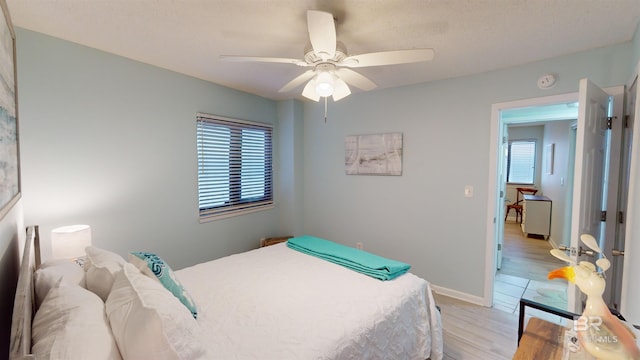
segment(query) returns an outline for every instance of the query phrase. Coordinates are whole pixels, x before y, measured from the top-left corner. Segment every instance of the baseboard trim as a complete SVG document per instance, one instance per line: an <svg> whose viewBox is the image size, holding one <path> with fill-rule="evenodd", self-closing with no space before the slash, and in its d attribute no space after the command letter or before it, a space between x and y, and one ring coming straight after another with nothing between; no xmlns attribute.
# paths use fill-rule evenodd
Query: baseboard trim
<svg viewBox="0 0 640 360"><path fill-rule="evenodd" d="M484 298L459 291L439 286L431 284L431 287L434 292L438 294L454 298L460 300L475 304L481 306L487 307L491 307L491 305L486 305L486 302Z"/></svg>
<svg viewBox="0 0 640 360"><path fill-rule="evenodd" d="M553 248L556 249L560 246L555 242L553 238L549 237L548 240L548 241Z"/></svg>

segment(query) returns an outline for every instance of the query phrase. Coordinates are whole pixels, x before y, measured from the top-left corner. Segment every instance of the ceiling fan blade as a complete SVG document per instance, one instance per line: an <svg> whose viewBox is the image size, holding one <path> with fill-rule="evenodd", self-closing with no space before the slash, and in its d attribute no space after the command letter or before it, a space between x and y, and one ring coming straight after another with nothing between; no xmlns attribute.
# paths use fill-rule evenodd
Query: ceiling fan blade
<svg viewBox="0 0 640 360"><path fill-rule="evenodd" d="M372 53L350 56L341 61L339 65L342 66L355 68L356 67L363 67L389 65L411 63L433 60L436 52L432 49L408 49L406 50L398 50Z"/></svg>
<svg viewBox="0 0 640 360"><path fill-rule="evenodd" d="M334 101L337 101L351 94L351 92L348 86L345 81L339 78L335 81L334 87L333 98Z"/></svg>
<svg viewBox="0 0 640 360"><path fill-rule="evenodd" d="M277 91L282 93L290 91L304 83L306 81L312 78L315 74L314 70L309 70L298 76L286 84L279 90Z"/></svg>
<svg viewBox="0 0 640 360"><path fill-rule="evenodd" d="M378 86L373 82L364 76L350 69L341 68L336 70L336 74L347 83L366 91L371 90Z"/></svg>
<svg viewBox="0 0 640 360"><path fill-rule="evenodd" d="M233 62L255 62L278 63L283 63L292 64L300 66L309 66L311 65L302 60L298 59L285 58L267 57L241 56L226 55L222 55L218 58L222 61Z"/></svg>
<svg viewBox="0 0 640 360"><path fill-rule="evenodd" d="M307 13L307 18L309 37L315 54L323 60L331 59L335 56L336 44L336 33L334 19L331 13L321 11L309 10Z"/></svg>
<svg viewBox="0 0 640 360"><path fill-rule="evenodd" d="M317 93L315 89L315 79L311 79L304 88L302 94L305 97L311 100L318 101L319 101L320 97Z"/></svg>

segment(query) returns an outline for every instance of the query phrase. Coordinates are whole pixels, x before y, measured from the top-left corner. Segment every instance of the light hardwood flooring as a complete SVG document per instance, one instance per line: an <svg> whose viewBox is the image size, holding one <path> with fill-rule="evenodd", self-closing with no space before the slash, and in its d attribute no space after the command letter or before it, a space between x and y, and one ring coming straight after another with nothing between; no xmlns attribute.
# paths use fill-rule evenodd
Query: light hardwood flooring
<svg viewBox="0 0 640 360"><path fill-rule="evenodd" d="M465 360L469 359L478 360L501 360L511 359L517 347L518 318L516 314L509 313L495 309L476 305L442 295L434 294L435 300L441 309L443 328L444 360Z"/></svg>
<svg viewBox="0 0 640 360"><path fill-rule="evenodd" d="M520 224L512 221L506 221L504 227L504 236L503 257L502 266L498 273L532 280L543 281L547 281L547 275L549 271L566 265L565 263L552 256L549 251L553 248L548 241L543 238L525 237L521 229Z"/></svg>

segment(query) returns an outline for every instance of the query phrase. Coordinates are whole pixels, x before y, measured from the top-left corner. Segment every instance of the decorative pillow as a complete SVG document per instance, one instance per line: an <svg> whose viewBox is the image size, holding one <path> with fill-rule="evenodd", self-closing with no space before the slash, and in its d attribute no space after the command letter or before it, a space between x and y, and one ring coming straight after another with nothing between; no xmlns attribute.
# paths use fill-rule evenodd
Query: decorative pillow
<svg viewBox="0 0 640 360"><path fill-rule="evenodd" d="M194 318L197 318L197 308L192 298L176 277L173 271L165 261L155 254L146 252L133 252L129 254L129 262L136 266L141 272L153 279L157 280L186 306L192 314Z"/></svg>
<svg viewBox="0 0 640 360"><path fill-rule="evenodd" d="M105 313L105 304L97 295L79 286L66 283L59 281L57 285L50 290L34 317L32 328L32 351L36 359L95 360L120 360L121 356L111 332Z"/></svg>
<svg viewBox="0 0 640 360"><path fill-rule="evenodd" d="M175 296L169 293L161 284L138 271L132 264L127 263L115 276L114 284L106 303L106 311L114 337L124 359L152 359L156 360L193 359L206 359L207 351L201 338L201 330L197 322Z"/></svg>
<svg viewBox="0 0 640 360"><path fill-rule="evenodd" d="M85 281L85 273L81 267L71 260L52 260L42 264L39 269L34 272L34 284L37 309L39 308L42 302L51 289L61 280L65 283L75 284L81 286L82 288L86 288Z"/></svg>
<svg viewBox="0 0 640 360"><path fill-rule="evenodd" d="M120 255L97 247L90 246L85 249L87 257L84 267L86 274L86 288L97 294L104 302L107 299L113 283L114 274L122 269L122 266L127 262Z"/></svg>

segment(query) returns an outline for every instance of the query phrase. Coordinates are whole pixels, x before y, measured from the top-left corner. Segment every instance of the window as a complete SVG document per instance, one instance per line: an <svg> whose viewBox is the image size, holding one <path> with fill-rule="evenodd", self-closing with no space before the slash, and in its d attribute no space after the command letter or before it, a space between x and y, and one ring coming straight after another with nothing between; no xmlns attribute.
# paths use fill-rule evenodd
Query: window
<svg viewBox="0 0 640 360"><path fill-rule="evenodd" d="M507 183L534 184L535 174L535 165L536 143L534 140L518 140L509 142L507 154Z"/></svg>
<svg viewBox="0 0 640 360"><path fill-rule="evenodd" d="M266 209L273 207L272 144L272 125L231 119L198 113L197 118L198 177L199 215L201 222L223 218Z"/></svg>

